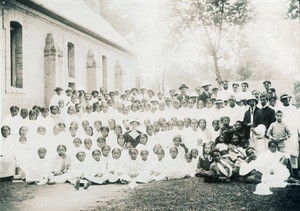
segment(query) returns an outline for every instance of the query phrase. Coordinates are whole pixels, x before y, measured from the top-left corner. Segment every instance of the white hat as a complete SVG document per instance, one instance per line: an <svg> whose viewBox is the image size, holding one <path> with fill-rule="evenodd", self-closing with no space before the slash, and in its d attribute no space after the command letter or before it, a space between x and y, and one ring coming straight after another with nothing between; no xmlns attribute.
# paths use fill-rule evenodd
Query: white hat
<svg viewBox="0 0 300 211"><path fill-rule="evenodd" d="M254 194L259 195L269 195L273 194L270 190L268 185L266 184L268 183L261 183L257 184L255 192L253 192Z"/></svg>
<svg viewBox="0 0 300 211"><path fill-rule="evenodd" d="M133 118L132 120L131 118L130 124L133 122L138 122L136 123L140 124L140 122L138 118Z"/></svg>
<svg viewBox="0 0 300 211"><path fill-rule="evenodd" d="M201 86L203 87L206 86L211 86L211 83L207 81L203 81Z"/></svg>

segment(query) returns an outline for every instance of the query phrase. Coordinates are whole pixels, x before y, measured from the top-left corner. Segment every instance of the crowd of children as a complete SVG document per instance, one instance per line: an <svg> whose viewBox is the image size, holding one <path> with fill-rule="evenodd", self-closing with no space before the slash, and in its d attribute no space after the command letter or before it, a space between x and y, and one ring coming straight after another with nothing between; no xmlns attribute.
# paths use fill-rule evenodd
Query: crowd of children
<svg viewBox="0 0 300 211"><path fill-rule="evenodd" d="M290 102L291 96L283 94L278 98L269 80L263 83L265 91L250 90L247 82L241 83L241 91L238 83L233 83L230 89L228 81L223 81L221 88L214 87L210 93L210 83L204 81L200 87L196 87L194 92L187 94L188 87L183 83L179 88L179 92L173 89L166 94L143 88L127 90L123 93L116 91L106 92L104 88L90 93L69 88L63 93L63 88L57 87L48 107L33 106L31 110L12 105L9 115L3 119L1 130L2 137L0 152L0 178L10 177L14 180L25 180L29 183L44 184L51 184L69 182L78 190L81 185L86 189L92 184L119 183L146 183L154 181L195 177L204 177L205 181L227 181L231 179L256 183L268 181L275 186L284 182L297 182L298 170L298 110Z"/></svg>

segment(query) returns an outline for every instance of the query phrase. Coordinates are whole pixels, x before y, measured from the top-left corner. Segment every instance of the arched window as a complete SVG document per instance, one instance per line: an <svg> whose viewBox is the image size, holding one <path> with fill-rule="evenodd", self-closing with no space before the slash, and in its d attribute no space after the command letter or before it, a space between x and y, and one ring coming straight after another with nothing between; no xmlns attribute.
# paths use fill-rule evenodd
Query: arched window
<svg viewBox="0 0 300 211"><path fill-rule="evenodd" d="M104 54L102 57L102 65L103 81L103 86L107 91L107 58Z"/></svg>
<svg viewBox="0 0 300 211"><path fill-rule="evenodd" d="M10 48L11 66L10 77L11 75L10 85L13 87L19 88L23 88L23 57L22 36L22 25L17 22L14 21L10 22Z"/></svg>
<svg viewBox="0 0 300 211"><path fill-rule="evenodd" d="M70 42L68 42L68 76L74 78L75 78L75 51L74 44Z"/></svg>

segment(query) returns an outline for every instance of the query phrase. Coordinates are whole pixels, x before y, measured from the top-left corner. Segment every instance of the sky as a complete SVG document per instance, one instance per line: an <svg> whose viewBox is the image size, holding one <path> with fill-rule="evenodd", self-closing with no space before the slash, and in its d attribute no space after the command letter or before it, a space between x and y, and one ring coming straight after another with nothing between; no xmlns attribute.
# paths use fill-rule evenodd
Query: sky
<svg viewBox="0 0 300 211"><path fill-rule="evenodd" d="M194 37L195 35L187 31L184 35L183 43L175 49L166 48L165 45L171 38L169 35L169 27L173 17L169 18L171 14L169 0L110 0L111 4L121 10L131 21L134 26L133 32L125 35L134 45L142 78L142 83L146 86L160 89L159 84L163 76L172 74L180 77L179 73L173 74L174 70L182 72L182 79L184 83L184 76L190 76L195 75L195 81L204 76L206 76L213 80L213 63L207 52L206 48L196 43ZM246 56L254 57L256 61L271 70L279 73L272 76L274 80L284 75L297 75L300 71L300 21L291 21L283 18L283 14L287 11L288 5L287 0L251 0L256 16L257 17L244 27L242 32L244 37L248 42L247 52ZM219 62L221 67L234 70L241 59L237 57L234 51L238 50L233 39L233 43L223 44ZM172 78L165 78L170 82L168 86L173 86Z"/></svg>

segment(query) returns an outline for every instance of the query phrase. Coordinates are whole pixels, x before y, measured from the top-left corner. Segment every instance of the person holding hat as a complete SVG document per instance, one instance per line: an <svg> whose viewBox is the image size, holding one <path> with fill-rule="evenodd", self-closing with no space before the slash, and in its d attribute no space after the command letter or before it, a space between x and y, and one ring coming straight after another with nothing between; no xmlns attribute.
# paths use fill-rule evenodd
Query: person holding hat
<svg viewBox="0 0 300 211"><path fill-rule="evenodd" d="M125 143L131 142L129 143L131 143L133 148L135 148L140 142L140 137L141 131L137 130L138 126L140 125L140 121L136 118L135 118L130 121L130 130L128 131L124 134L125 138Z"/></svg>
<svg viewBox="0 0 300 211"><path fill-rule="evenodd" d="M182 84L179 88L180 92L177 98L180 102L184 101L188 101L189 97L186 93L186 92L188 88L185 84Z"/></svg>
<svg viewBox="0 0 300 211"><path fill-rule="evenodd" d="M247 100L247 104L249 105L249 109L245 112L243 120L243 123L246 129L246 138L249 139L250 137L250 135L251 129L256 127L260 124L262 123L262 117L261 108L260 110L257 106L258 101L254 96L250 96Z"/></svg>
<svg viewBox="0 0 300 211"><path fill-rule="evenodd" d="M53 90L56 92L52 97L50 101L50 105L48 106L57 105L58 105L58 101L62 100L65 101L65 96L61 93L63 93L63 89L61 87L57 87Z"/></svg>
<svg viewBox="0 0 300 211"><path fill-rule="evenodd" d="M261 105L262 117L262 124L266 126L266 130L268 129L271 124L272 123L276 121L275 116L275 111L267 105L268 100L266 95L261 95L260 98Z"/></svg>
<svg viewBox="0 0 300 211"><path fill-rule="evenodd" d="M202 81L202 86L203 92L199 95L198 100L202 100L205 106L206 106L206 104L207 100L211 98L212 94L209 92L209 88L211 85L208 81L204 81L203 83Z"/></svg>

